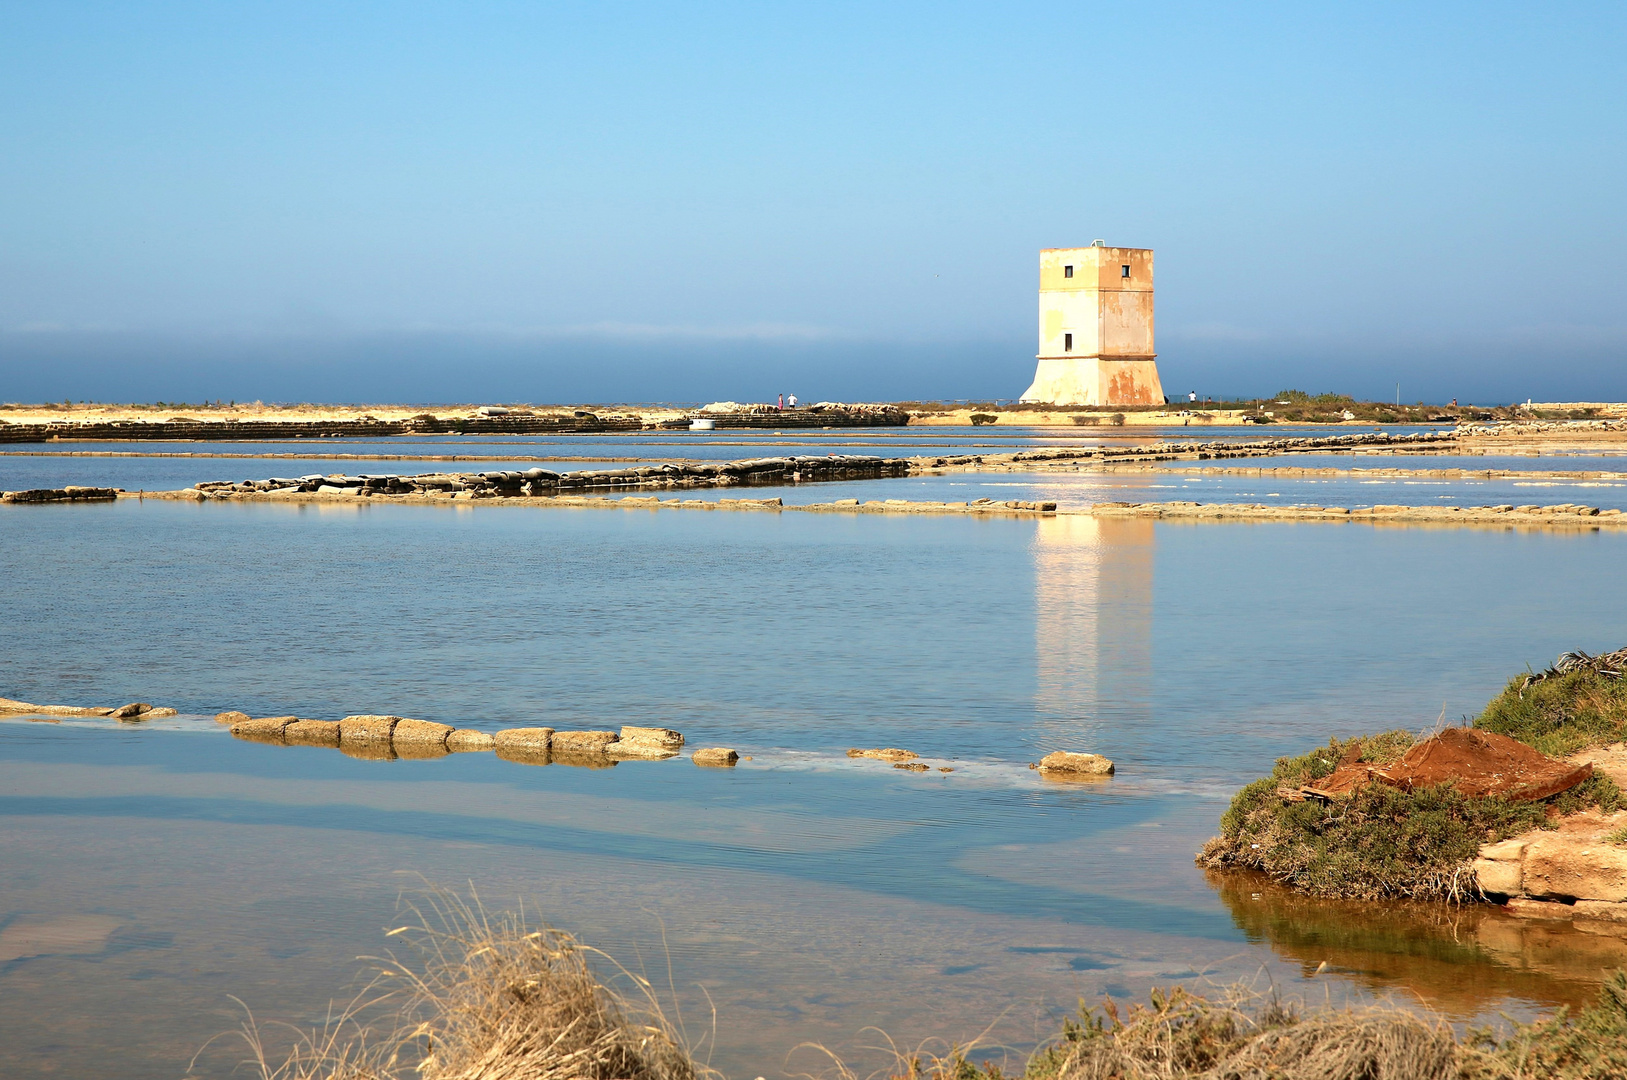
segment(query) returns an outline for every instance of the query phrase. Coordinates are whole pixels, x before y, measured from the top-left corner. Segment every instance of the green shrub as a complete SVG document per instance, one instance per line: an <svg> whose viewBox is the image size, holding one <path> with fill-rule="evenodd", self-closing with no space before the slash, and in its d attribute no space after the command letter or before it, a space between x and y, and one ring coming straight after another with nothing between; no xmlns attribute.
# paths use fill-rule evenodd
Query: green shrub
<svg viewBox="0 0 1627 1080"><path fill-rule="evenodd" d="M1511 737L1553 756L1566 756L1588 747L1627 740L1627 679L1614 679L1587 671L1540 680L1522 688L1526 677L1514 678L1499 696L1491 701L1474 726Z"/></svg>
<svg viewBox="0 0 1627 1080"><path fill-rule="evenodd" d="M1407 731L1392 731L1373 736L1339 741L1300 757L1278 759L1272 774L1241 789L1221 818L1221 834L1209 842L1197 859L1204 866L1254 869L1316 896L1366 899L1404 898L1465 900L1476 894L1466 866L1483 844L1549 825L1550 813L1564 815L1592 807L1608 811L1622 807L1622 794L1611 780L1599 775L1547 800L1518 802L1499 798L1470 798L1448 783L1408 792L1379 783L1368 784L1346 799L1286 801L1278 788L1293 790L1327 776L1343 761L1383 765L1398 759L1415 740Z"/></svg>

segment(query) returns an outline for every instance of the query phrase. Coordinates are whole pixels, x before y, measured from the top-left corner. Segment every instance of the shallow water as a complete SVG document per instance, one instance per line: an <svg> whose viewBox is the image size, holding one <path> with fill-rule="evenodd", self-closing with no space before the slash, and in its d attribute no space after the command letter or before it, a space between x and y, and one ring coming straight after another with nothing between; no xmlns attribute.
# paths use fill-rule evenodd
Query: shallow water
<svg viewBox="0 0 1627 1080"><path fill-rule="evenodd" d="M136 455L197 452L205 456L79 456L83 451L0 451L0 490L81 484L139 491L174 490L205 481L258 479L332 472L409 474L439 471L473 472L517 467L516 462L567 471L673 460L722 460L764 455L862 453L888 457L1009 451L1043 445L1099 445L1112 439L1051 439L1047 428L1005 432L1008 442L989 441L982 434L931 441L916 429L835 431L831 441L795 444L779 441L779 433L653 433L631 436L498 437L395 440L322 440L325 450L343 454L458 455L457 461L362 458L213 457L215 453L281 455L302 449L310 439L275 443L101 444ZM1235 461L1209 467L1263 472L1205 472L1199 463L1180 462L1150 471L1104 471L1088 465L1075 472L957 473L866 481L772 486L752 493L800 504L846 498L960 501L1051 500L1068 509L1105 501L1257 502L1269 505L1461 505L1574 503L1627 510L1627 480L1607 479L1382 476L1382 469L1596 469L1627 472L1618 459L1486 458L1390 454L1382 456L1297 454ZM1280 466L1349 469L1343 476L1279 476L1268 471ZM682 493L687 498L738 498L740 489L699 489Z"/></svg>
<svg viewBox="0 0 1627 1080"><path fill-rule="evenodd" d="M10 508L0 515L6 634L0 695L44 702L169 704L189 715L140 727L101 721L0 722L0 911L12 926L94 915L105 936L66 950L0 961L0 1075L172 1076L204 1039L233 1025L232 993L270 1020L318 1015L394 923L396 891L419 880L477 884L497 908L525 897L555 921L664 977L668 954L692 1030L709 1024L699 984L718 1002L717 1063L734 1076L781 1075L814 1066L786 1055L807 1038L850 1046L873 1023L909 1044L929 1034L967 1038L991 1022L1012 1046L1045 1035L1079 996L1142 994L1150 984L1267 974L1308 997L1412 988L1457 1018L1586 999L1599 969L1627 957L1614 941L1534 940L1524 926L1476 921L1472 946L1436 912L1392 911L1356 927L1346 908L1299 901L1290 919L1264 889L1206 880L1190 861L1236 786L1326 737L1473 714L1510 676L1566 650L1620 645L1620 536L1056 519L984 520L426 506L124 503ZM484 754L391 763L233 741L206 716L222 709L328 717L384 711L472 726L663 724L751 756L734 771L699 770L683 759L594 770L516 765ZM1053 748L1094 749L1119 763L1114 780L1081 786L1041 782L1025 764ZM914 774L844 757L847 746L905 746L956 772Z"/></svg>

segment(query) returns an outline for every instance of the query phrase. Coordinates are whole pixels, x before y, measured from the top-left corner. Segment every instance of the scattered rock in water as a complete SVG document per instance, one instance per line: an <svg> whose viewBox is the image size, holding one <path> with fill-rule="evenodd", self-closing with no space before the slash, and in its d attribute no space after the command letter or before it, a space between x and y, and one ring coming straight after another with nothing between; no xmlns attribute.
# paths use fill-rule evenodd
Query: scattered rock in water
<svg viewBox="0 0 1627 1080"><path fill-rule="evenodd" d="M936 770L941 773L950 773L956 770L952 767L941 766Z"/></svg>
<svg viewBox="0 0 1627 1080"><path fill-rule="evenodd" d="M619 740L606 745L603 752L610 757L619 760L661 760L676 756L679 752L677 748L671 748L653 743Z"/></svg>
<svg viewBox="0 0 1627 1080"><path fill-rule="evenodd" d="M580 754L587 753L602 754L607 746L620 740L617 733L609 731L554 731L552 738L552 750L556 753Z"/></svg>
<svg viewBox="0 0 1627 1080"><path fill-rule="evenodd" d="M930 767L924 763L918 762L899 762L892 765L894 769L904 770L918 772L925 772L929 771Z"/></svg>
<svg viewBox="0 0 1627 1080"><path fill-rule="evenodd" d="M852 748L847 751L847 756L851 758L865 758L893 762L904 762L916 760L920 756L913 752L898 748L889 748L867 749Z"/></svg>
<svg viewBox="0 0 1627 1080"><path fill-rule="evenodd" d="M154 708L149 704L140 702L134 702L114 709L106 714L110 717L121 720L134 720L144 718L144 714L150 714Z"/></svg>
<svg viewBox="0 0 1627 1080"><path fill-rule="evenodd" d="M684 745L684 736L676 730L666 728L654 727L622 726L620 730L618 742L625 745L635 743L652 745L675 752Z"/></svg>
<svg viewBox="0 0 1627 1080"><path fill-rule="evenodd" d="M228 725L232 725L250 719L248 714L238 711L224 711L226 712L217 713L214 718L216 722Z"/></svg>
<svg viewBox="0 0 1627 1080"><path fill-rule="evenodd" d="M403 719L393 715L358 715L347 717L340 721L341 748L371 744L389 745L395 726Z"/></svg>
<svg viewBox="0 0 1627 1080"><path fill-rule="evenodd" d="M298 721L296 715L243 720L231 726L230 730L233 737L254 741L284 743L284 731L290 725Z"/></svg>
<svg viewBox="0 0 1627 1080"><path fill-rule="evenodd" d="M498 731L493 737L494 745L497 750L522 749L547 753L551 748L555 730L549 727L522 727Z"/></svg>
<svg viewBox="0 0 1627 1080"><path fill-rule="evenodd" d="M1114 763L1101 755L1077 752L1057 751L1043 757L1036 767L1044 774L1083 776L1110 776L1114 774L1115 768Z"/></svg>
<svg viewBox="0 0 1627 1080"><path fill-rule="evenodd" d="M495 739L491 734L473 729L456 729L446 737L446 749L451 753L491 751L495 746Z"/></svg>
<svg viewBox="0 0 1627 1080"><path fill-rule="evenodd" d="M453 726L436 722L405 718L398 721L391 733L391 741L400 753L405 753L407 747L420 748L432 747L444 750L447 738L454 730Z"/></svg>
<svg viewBox="0 0 1627 1080"><path fill-rule="evenodd" d="M339 747L341 742L340 722L334 721L300 719L288 725L282 731L283 740L289 745L313 746L333 748Z"/></svg>
<svg viewBox="0 0 1627 1080"><path fill-rule="evenodd" d="M696 749L692 755L692 760L697 766L714 767L733 767L740 758L739 754L732 748L713 747Z"/></svg>
<svg viewBox="0 0 1627 1080"><path fill-rule="evenodd" d="M554 729L546 727L510 728L497 732L493 737L494 750L500 759L523 764L550 765L551 746Z"/></svg>

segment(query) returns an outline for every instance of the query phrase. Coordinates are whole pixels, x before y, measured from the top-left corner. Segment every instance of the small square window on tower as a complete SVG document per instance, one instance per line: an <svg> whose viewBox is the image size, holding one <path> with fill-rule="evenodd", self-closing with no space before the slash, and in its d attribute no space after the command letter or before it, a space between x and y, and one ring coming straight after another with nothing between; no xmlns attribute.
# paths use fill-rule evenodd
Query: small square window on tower
<svg viewBox="0 0 1627 1080"><path fill-rule="evenodd" d="M1065 265L1063 268L1065 278L1072 278L1074 273L1074 267L1071 265Z"/></svg>
<svg viewBox="0 0 1627 1080"><path fill-rule="evenodd" d="M1064 333L1064 352L1071 352L1073 343L1073 337L1072 333Z"/></svg>
<svg viewBox="0 0 1627 1080"><path fill-rule="evenodd" d="M1128 279L1131 275L1131 266L1127 264L1121 264L1121 278Z"/></svg>

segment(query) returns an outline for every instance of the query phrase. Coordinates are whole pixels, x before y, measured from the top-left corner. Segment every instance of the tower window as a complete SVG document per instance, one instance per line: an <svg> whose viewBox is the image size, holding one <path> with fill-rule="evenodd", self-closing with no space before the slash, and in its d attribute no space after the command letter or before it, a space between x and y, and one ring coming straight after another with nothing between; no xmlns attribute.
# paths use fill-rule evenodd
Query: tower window
<svg viewBox="0 0 1627 1080"><path fill-rule="evenodd" d="M1127 264L1123 264L1121 267L1121 278L1129 279L1131 275L1131 266Z"/></svg>
<svg viewBox="0 0 1627 1080"><path fill-rule="evenodd" d="M1072 278L1074 273L1074 267L1071 265L1065 265L1063 268L1065 278Z"/></svg>
<svg viewBox="0 0 1627 1080"><path fill-rule="evenodd" d="M1064 333L1064 348L1065 352L1071 352L1073 343L1073 335L1070 333Z"/></svg>

